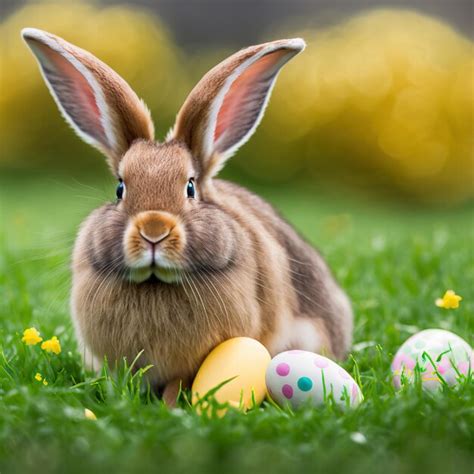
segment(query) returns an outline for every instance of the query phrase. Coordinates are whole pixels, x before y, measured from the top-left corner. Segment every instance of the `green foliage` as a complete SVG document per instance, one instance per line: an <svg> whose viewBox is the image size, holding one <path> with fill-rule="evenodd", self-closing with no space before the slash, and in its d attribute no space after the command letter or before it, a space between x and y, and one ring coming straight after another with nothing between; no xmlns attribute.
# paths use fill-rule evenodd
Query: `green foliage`
<svg viewBox="0 0 474 474"><path fill-rule="evenodd" d="M363 473L381 471L390 474L417 472L439 474L472 472L474 433L474 386L469 379L456 388L445 387L440 393L426 393L416 384L396 393L391 383L390 364L397 347L414 331L435 326L454 331L472 343L474 303L471 208L448 214L368 207L354 200L349 204L336 195L324 195L311 189L260 189L314 245L320 246L353 301L356 317L353 355L342 365L360 382L366 400L357 409L344 412L332 404L320 409L306 408L295 413L267 403L245 415L230 410L222 419L197 415L183 397L179 410L169 411L141 383L142 373L133 375L125 363L114 376L107 368L100 377L84 371L77 351L68 309L69 253L74 233L83 215L113 194L114 182L100 190L74 182L4 176L0 181L0 472L132 472L189 473L286 472ZM46 354L37 346L27 348L21 341L22 330L35 325L44 337L59 336L63 350L60 355ZM464 297L459 310L438 309L433 301L451 287ZM97 414L97 422L84 418L85 407ZM38 371L48 379L48 387L33 378Z"/></svg>

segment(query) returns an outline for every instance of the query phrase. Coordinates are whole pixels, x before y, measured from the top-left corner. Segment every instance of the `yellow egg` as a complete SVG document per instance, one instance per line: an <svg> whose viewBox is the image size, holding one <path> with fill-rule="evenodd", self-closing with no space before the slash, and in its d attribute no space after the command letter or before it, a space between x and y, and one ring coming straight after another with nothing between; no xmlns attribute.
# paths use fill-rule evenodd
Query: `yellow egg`
<svg viewBox="0 0 474 474"><path fill-rule="evenodd" d="M236 337L222 343L212 350L206 358L198 371L192 386L193 405L195 405L210 391L226 381L231 380L223 385L215 392L214 397L219 404L227 403L231 406L245 410L252 407L255 403L260 405L266 394L265 373L272 356L260 342L247 337ZM221 415L226 412L220 410L218 414ZM199 408L203 409L205 405L201 404Z"/></svg>

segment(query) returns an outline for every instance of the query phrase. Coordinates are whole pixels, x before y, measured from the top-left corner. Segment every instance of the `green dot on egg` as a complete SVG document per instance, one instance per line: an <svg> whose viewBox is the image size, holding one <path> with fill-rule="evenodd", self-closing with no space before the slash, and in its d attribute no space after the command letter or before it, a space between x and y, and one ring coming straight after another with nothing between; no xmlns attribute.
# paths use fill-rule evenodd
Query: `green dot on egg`
<svg viewBox="0 0 474 474"><path fill-rule="evenodd" d="M414 345L417 349L421 349L426 346L426 342L422 339L420 339L416 341Z"/></svg>
<svg viewBox="0 0 474 474"><path fill-rule="evenodd" d="M308 377L300 377L297 382L297 385L300 390L305 392L311 390L313 384L312 380Z"/></svg>
<svg viewBox="0 0 474 474"><path fill-rule="evenodd" d="M408 344L403 347L402 348L402 352L406 354L411 354L412 352L412 346L409 344Z"/></svg>

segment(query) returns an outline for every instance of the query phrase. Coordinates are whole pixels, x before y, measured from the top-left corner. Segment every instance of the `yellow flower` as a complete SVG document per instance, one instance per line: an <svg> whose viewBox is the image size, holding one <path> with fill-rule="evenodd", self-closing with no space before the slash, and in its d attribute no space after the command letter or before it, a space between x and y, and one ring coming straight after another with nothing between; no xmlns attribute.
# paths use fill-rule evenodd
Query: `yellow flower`
<svg viewBox="0 0 474 474"><path fill-rule="evenodd" d="M94 412L86 408L84 410L84 415L86 419L91 420L97 420L97 418Z"/></svg>
<svg viewBox="0 0 474 474"><path fill-rule="evenodd" d="M42 381L42 377L40 373L36 373L35 378L37 381Z"/></svg>
<svg viewBox="0 0 474 474"><path fill-rule="evenodd" d="M438 298L435 302L438 307L446 309L455 309L459 307L459 303L462 299L462 297L458 295L452 290L447 290L442 298Z"/></svg>
<svg viewBox="0 0 474 474"><path fill-rule="evenodd" d="M43 340L40 336L39 332L36 328L32 327L27 329L23 332L23 336L21 340L27 345L35 345L42 341Z"/></svg>
<svg viewBox="0 0 474 474"><path fill-rule="evenodd" d="M53 336L51 339L47 340L42 343L41 348L47 352L52 352L58 355L61 351L61 346L59 341L57 337Z"/></svg>
<svg viewBox="0 0 474 474"><path fill-rule="evenodd" d="M48 385L48 381L47 383L46 379L43 379L43 385L46 386Z"/></svg>

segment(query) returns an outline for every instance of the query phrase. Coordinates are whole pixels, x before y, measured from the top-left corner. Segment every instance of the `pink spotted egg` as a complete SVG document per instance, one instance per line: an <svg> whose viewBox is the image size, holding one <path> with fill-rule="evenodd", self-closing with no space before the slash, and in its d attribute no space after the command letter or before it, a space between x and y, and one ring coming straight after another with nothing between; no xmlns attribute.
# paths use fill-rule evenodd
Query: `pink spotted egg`
<svg viewBox="0 0 474 474"><path fill-rule="evenodd" d="M454 385L469 373L470 367L474 367L473 351L469 344L463 339L452 332L440 329L428 329L416 333L404 342L397 352L392 363L393 383L398 390L404 382L411 383L415 378L415 368L418 363L423 388L434 391L443 385L443 381L450 385Z"/></svg>
<svg viewBox="0 0 474 474"><path fill-rule="evenodd" d="M356 406L362 401L363 397L360 389L349 373L333 361L325 357L311 352L300 350L290 350L276 355L271 361L266 372L266 383L269 396L280 406L288 405L295 409L303 404L322 405L327 401L331 394L334 401L341 406Z"/></svg>

